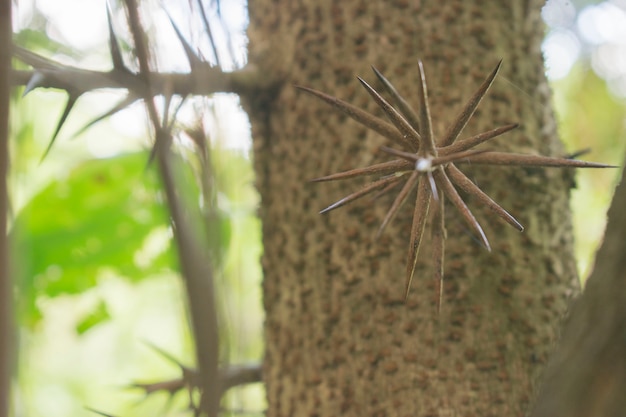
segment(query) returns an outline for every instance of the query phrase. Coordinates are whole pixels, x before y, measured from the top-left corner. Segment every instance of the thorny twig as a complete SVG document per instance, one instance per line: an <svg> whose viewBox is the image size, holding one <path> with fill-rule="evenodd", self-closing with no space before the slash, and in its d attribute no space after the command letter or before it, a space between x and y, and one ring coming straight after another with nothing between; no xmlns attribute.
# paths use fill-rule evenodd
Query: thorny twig
<svg viewBox="0 0 626 417"><path fill-rule="evenodd" d="M178 194L169 145L171 136L166 121L161 124L153 99L154 94L151 90L150 68L148 62L148 50L143 38L144 34L140 20L138 6L136 0L126 0L130 28L134 39L141 76L146 85L148 93L144 98L155 132L155 152L167 199L168 205L174 228L174 234L178 249L182 273L187 291L199 371L201 398L199 410L211 417L218 415L220 397L222 391L218 373L219 345L218 324L213 283L213 274L211 261L207 255L207 250L189 220Z"/></svg>

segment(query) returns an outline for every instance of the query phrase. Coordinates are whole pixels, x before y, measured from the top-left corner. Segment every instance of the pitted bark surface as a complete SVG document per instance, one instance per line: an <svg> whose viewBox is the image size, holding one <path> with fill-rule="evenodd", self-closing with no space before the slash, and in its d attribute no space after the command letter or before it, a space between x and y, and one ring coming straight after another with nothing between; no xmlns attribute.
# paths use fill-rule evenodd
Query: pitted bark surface
<svg viewBox="0 0 626 417"><path fill-rule="evenodd" d="M395 194L372 200L367 197L323 216L318 211L367 183L363 179L317 184L307 182L312 178L389 159L376 150L387 141L318 100L293 88L293 83L315 88L377 113L376 105L354 77L360 75L377 87L369 66L375 65L415 107L417 59L424 61L435 135L442 134L461 107L501 57L504 61L502 72L461 137L517 121L523 126L488 145L503 150L560 156L564 153L558 140L539 48L544 30L539 14L542 1L491 2L455 0L446 2L397 0L388 2L312 0L290 1L251 0L250 59L270 75L280 73L284 83L272 94L254 97L247 105L253 127L257 181L262 200L260 211L264 236L264 302L267 314L265 374L270 416L522 416L532 396L532 387L545 361L566 306L566 296L577 289L568 202L571 174L555 169L461 166L487 193L520 220L527 230L520 234L471 201L466 201L484 228L494 251L488 254L473 239L453 206L446 209L447 235L443 308L436 316L436 283L432 279L428 227L409 299L404 303L404 275L412 211L410 198L378 242L373 238Z"/></svg>

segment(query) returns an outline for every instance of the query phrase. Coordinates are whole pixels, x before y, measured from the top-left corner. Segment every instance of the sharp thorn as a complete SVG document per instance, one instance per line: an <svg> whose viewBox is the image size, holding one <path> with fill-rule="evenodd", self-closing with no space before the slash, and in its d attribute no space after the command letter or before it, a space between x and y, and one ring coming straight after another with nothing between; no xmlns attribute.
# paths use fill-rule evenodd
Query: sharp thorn
<svg viewBox="0 0 626 417"><path fill-rule="evenodd" d="M50 151L60 131L73 107L80 96L81 95L70 92L68 98L66 105L51 139L42 157L41 158L40 163L43 161Z"/></svg>
<svg viewBox="0 0 626 417"><path fill-rule="evenodd" d="M407 263L405 285L405 301L408 297L409 291L416 267L417 257L425 227L428 212L432 195L429 191L427 183L422 175L419 179L417 187L416 199L411 230L411 235Z"/></svg>
<svg viewBox="0 0 626 417"><path fill-rule="evenodd" d="M310 94L326 102L358 122L402 146L407 146L407 142L402 135L393 125L363 110L344 101L314 89L302 86L295 85L295 88Z"/></svg>
<svg viewBox="0 0 626 417"><path fill-rule="evenodd" d="M129 95L111 109L99 116L89 122L71 136L75 138L82 134L91 127L102 120L111 116L129 106L140 98L133 95Z"/></svg>
<svg viewBox="0 0 626 417"><path fill-rule="evenodd" d="M113 63L114 70L128 72L128 70L124 64L123 58L120 50L118 41L113 27L112 16L110 5L108 0L106 6L107 12L107 16L109 35L109 49Z"/></svg>
<svg viewBox="0 0 626 417"><path fill-rule="evenodd" d="M461 112L445 134L442 141L441 146L448 146L454 143L474 113L476 109L492 84L502 64L502 60L500 60L494 69L483 82L478 89L467 102Z"/></svg>
<svg viewBox="0 0 626 417"><path fill-rule="evenodd" d="M28 93L40 86L45 79L45 75L39 71L35 71L25 87L22 97L26 96Z"/></svg>
<svg viewBox="0 0 626 417"><path fill-rule="evenodd" d="M408 149L416 151L420 147L421 139L420 135L406 119L371 86L366 81L359 77L356 77L387 116L393 124L401 133L403 143Z"/></svg>
<svg viewBox="0 0 626 417"><path fill-rule="evenodd" d="M183 48L191 69L193 71L194 68L196 68L204 63L197 55L191 46L184 37L174 22L174 21L168 12L167 15L176 34Z"/></svg>
<svg viewBox="0 0 626 417"><path fill-rule="evenodd" d="M372 65L372 70L381 82L388 93L392 98L395 104L398 108L402 114L418 133L420 132L419 118L417 114L410 105L399 93L387 78L380 72L374 67Z"/></svg>
<svg viewBox="0 0 626 417"><path fill-rule="evenodd" d="M382 234L387 225L389 224L414 187L418 179L419 172L413 171L411 175L408 179L403 187L396 197L377 232L376 239L378 239Z"/></svg>

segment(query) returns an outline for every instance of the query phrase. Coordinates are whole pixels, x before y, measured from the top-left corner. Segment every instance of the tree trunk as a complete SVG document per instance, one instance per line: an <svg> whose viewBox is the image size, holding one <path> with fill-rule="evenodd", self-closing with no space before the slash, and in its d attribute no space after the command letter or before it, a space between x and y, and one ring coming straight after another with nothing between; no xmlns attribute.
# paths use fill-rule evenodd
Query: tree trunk
<svg viewBox="0 0 626 417"><path fill-rule="evenodd" d="M626 256L626 246L624 239L626 232L626 171L623 171L620 183L616 189L608 214L607 226L602 247L598 250L593 271L586 284L584 293L572 307L567 323L564 327L558 348L552 358L543 378L543 382L532 417L623 417L626 413L626 291Z"/></svg>
<svg viewBox="0 0 626 417"><path fill-rule="evenodd" d="M386 140L293 87L294 82L320 90L374 112L377 107L355 78L357 74L372 82L371 64L387 76L401 93L416 105L417 59L424 61L435 135L441 135L469 97L500 59L504 62L500 75L461 137L518 121L522 127L491 144L491 149L550 155L563 155L550 105L540 46L544 31L540 16L541 0L484 3L478 0L373 2L318 0L284 1L256 0L250 3L250 59L271 78L283 81L268 95L260 95L246 105L252 121L264 238L264 301L267 315L265 372L270 416L522 416L530 403L537 376L545 361L568 298L577 288L568 202L572 173L556 169L483 167L461 168L487 193L520 220L527 230L521 234L493 217L475 201L467 201L491 241L492 254L475 243L454 207L446 208L447 237L443 304L439 316L429 239L423 243L411 292L404 303L404 274L413 207L407 203L379 241L373 238L394 197L388 195L373 202L365 199L323 216L317 211L361 187L365 179L312 185L311 178L390 159L376 151Z"/></svg>

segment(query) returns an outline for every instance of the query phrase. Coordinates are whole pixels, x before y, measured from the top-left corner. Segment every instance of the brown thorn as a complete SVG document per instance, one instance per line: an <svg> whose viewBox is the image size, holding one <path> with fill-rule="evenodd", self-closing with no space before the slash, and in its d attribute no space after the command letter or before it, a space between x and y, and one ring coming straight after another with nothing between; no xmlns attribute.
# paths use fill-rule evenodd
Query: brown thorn
<svg viewBox="0 0 626 417"><path fill-rule="evenodd" d="M492 84L502 64L502 60L500 60L496 66L474 94L468 101L455 121L450 127L444 136L441 143L441 147L448 146L455 142L471 117L482 99L485 95Z"/></svg>
<svg viewBox="0 0 626 417"><path fill-rule="evenodd" d="M379 238L389 222L391 221L397 212L400 207L406 199L411 190L413 189L417 181L419 173L418 171L413 171L400 192L398 194L389 210L386 215L376 235L376 239Z"/></svg>
<svg viewBox="0 0 626 417"><path fill-rule="evenodd" d="M376 164L363 168L359 168L333 174L309 180L312 182L320 182L338 180L351 178L359 176L378 174L389 174L397 171L401 171L412 168L412 164L402 160L393 160L387 162Z"/></svg>
<svg viewBox="0 0 626 417"><path fill-rule="evenodd" d="M444 195L442 195L437 206L434 214L433 223L432 243L433 247L433 258L435 263L434 268L435 278L438 282L437 299L437 312L440 313L442 304L443 294L444 266L445 244L444 201Z"/></svg>
<svg viewBox="0 0 626 417"><path fill-rule="evenodd" d="M470 158L466 161L458 161L461 162L468 162L473 164L496 165L526 166L547 167L561 167L584 168L617 168L617 166L599 163L568 159L545 156L502 152L492 152L490 151Z"/></svg>
<svg viewBox="0 0 626 417"><path fill-rule="evenodd" d="M471 195L476 198L490 209L494 213L499 217L521 232L525 229L516 219L472 182L466 175L455 166L452 164L448 166L447 170L449 177L453 183L466 193Z"/></svg>
<svg viewBox="0 0 626 417"><path fill-rule="evenodd" d="M411 235L407 263L405 285L405 299L408 298L411 283L415 272L417 257L425 226L432 194L429 189L429 185L424 176L421 176L418 182L416 199L411 230Z"/></svg>
<svg viewBox="0 0 626 417"><path fill-rule="evenodd" d="M365 111L342 100L311 88L295 85L295 88L308 93L328 103L356 121L380 134L386 138L404 147L410 146L409 144L392 124L385 121ZM408 148L414 150L412 146Z"/></svg>
<svg viewBox="0 0 626 417"><path fill-rule="evenodd" d="M468 225L478 234L483 245L490 252L491 248L482 228L476 219L458 193L443 170L435 170L433 173L438 184L442 189L443 192L447 195L458 210Z"/></svg>
<svg viewBox="0 0 626 417"><path fill-rule="evenodd" d="M399 182L395 182L388 185L381 190L376 193L371 197L371 202L375 201L385 194L389 192L399 185L401 183ZM396 174L394 175L399 175L397 174Z"/></svg>
<svg viewBox="0 0 626 417"><path fill-rule="evenodd" d="M408 149L416 150L420 148L421 139L420 135L403 116L374 89L365 81L361 77L356 77L381 108L393 124L400 132L404 141Z"/></svg>
<svg viewBox="0 0 626 417"><path fill-rule="evenodd" d="M423 64L420 59L418 62L418 72L419 76L418 89L419 92L418 96L420 101L419 118L419 123L421 128L423 153L425 153L436 156L437 152L436 146L434 142L430 112L428 101L428 96L425 75Z"/></svg>
<svg viewBox="0 0 626 417"><path fill-rule="evenodd" d="M470 158L475 156L481 154L489 152L485 150L468 150L466 151L460 152L439 157L433 158L431 163L433 167L447 164L461 160Z"/></svg>
<svg viewBox="0 0 626 417"><path fill-rule="evenodd" d="M382 75L376 68L372 66L372 70L381 82L387 92L392 98L395 104L398 108L402 114L413 127L419 133L420 129L419 124L419 118L417 114L410 105L399 93L387 78Z"/></svg>
<svg viewBox="0 0 626 417"><path fill-rule="evenodd" d="M518 124L510 124L485 132L479 134L456 142L448 146L439 149L439 155L448 155L471 149L483 143L499 136L519 126Z"/></svg>
<svg viewBox="0 0 626 417"><path fill-rule="evenodd" d="M401 176L390 176L379 180L367 185L360 190L347 196L327 207L319 212L319 214L323 214L340 207L357 199L377 189L388 185L394 182L401 180Z"/></svg>
<svg viewBox="0 0 626 417"><path fill-rule="evenodd" d="M381 146L380 145L379 150L392 155L402 158L408 161L415 162L421 157L416 153L406 152L397 150L386 146Z"/></svg>

